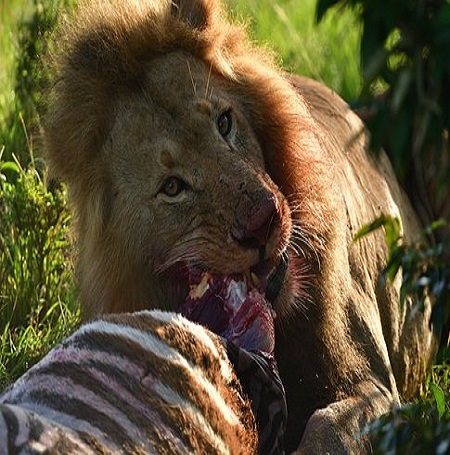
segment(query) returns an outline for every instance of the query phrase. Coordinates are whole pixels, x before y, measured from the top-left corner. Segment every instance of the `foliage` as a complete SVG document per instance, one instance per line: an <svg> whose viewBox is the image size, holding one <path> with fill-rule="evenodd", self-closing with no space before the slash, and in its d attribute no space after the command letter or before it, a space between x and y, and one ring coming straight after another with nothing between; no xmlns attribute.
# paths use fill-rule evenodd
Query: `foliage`
<svg viewBox="0 0 450 455"><path fill-rule="evenodd" d="M46 188L45 177L41 177L32 161L28 169L23 169L18 162L4 162L0 160L0 213L1 217L0 234L0 319L2 346L0 353L0 386L9 382L20 374L35 360L41 357L56 341L72 330L77 320L78 310L75 304L75 294L72 275L68 231L70 218L66 204L66 195L64 187L58 186L51 191ZM17 174L14 183L9 182L4 173L6 170Z"/></svg>
<svg viewBox="0 0 450 455"><path fill-rule="evenodd" d="M364 80L360 101L373 111L368 120L372 143L378 150L383 143L391 154L398 175L406 177L412 161L416 168L420 160L430 175L443 177L440 186L431 189L450 196L450 168L448 134L450 127L450 94L448 87L450 80L450 2L443 0L400 0L396 2L375 2L371 0L319 0L317 6L317 19L321 20L329 8L338 4L355 8L364 24L361 39L361 58ZM406 294L416 294L421 303L426 293L431 293L436 300L433 318L436 328L448 336L448 326L450 319L450 225L444 221L433 222L425 231L424 240L416 245L403 245L399 240L398 225L394 227L394 221L381 218L368 227L369 231L379 225L383 225L393 238L387 239L390 250L390 257L385 273L391 280L401 267L403 271L402 302ZM431 151L435 153L436 164L431 167L430 158L425 158ZM376 87L382 87L382 96L377 96Z"/></svg>
<svg viewBox="0 0 450 455"><path fill-rule="evenodd" d="M400 306L404 304L406 296L418 296L418 302L415 311L423 311L425 299L429 296L433 297L434 305L431 321L438 338L442 339L442 350L447 346L450 314L450 243L446 242L433 243L434 235L437 231L450 228L448 224L442 220L436 221L425 228L422 234L414 244L407 244L403 242L400 230L400 223L398 219L390 216L382 216L365 226L355 235L354 241L384 226L386 243L389 249L389 258L380 278L382 286L387 280L393 282L399 271L402 270L402 283L400 293Z"/></svg>
<svg viewBox="0 0 450 455"><path fill-rule="evenodd" d="M450 452L450 350L448 346L450 299L450 243L430 243L435 231L449 228L444 221L435 222L426 228L417 243L410 245L402 242L399 219L383 215L362 228L355 236L356 240L384 226L386 243L389 249L389 257L380 279L381 285L388 280L392 283L401 269L402 281L399 304L403 306L406 296L418 296L417 303L413 311L423 311L425 300L430 295L434 302L431 319L437 337L442 340L436 364L428 377L425 392L417 402L394 408L388 413L373 422L364 430L375 440L374 454L446 454Z"/></svg>
<svg viewBox="0 0 450 455"><path fill-rule="evenodd" d="M448 340L448 325L450 309L450 243L446 242L433 243L422 241L414 245L407 245L401 244L399 232L398 239L390 245L390 257L384 273L389 279L393 280L399 269L402 269L402 283L400 299L400 304L403 304L406 295L418 295L418 309L422 311L425 297L431 295L435 303L432 314L432 322L437 335L442 341L442 348L446 347ZM449 225L442 220L433 223L425 229L423 238L432 239L435 232L442 229L448 229Z"/></svg>
<svg viewBox="0 0 450 455"><path fill-rule="evenodd" d="M450 151L448 137L450 126L450 93L448 89L450 81L450 3L446 0L398 0L394 2L376 2L372 0L318 0L317 19L321 19L329 8L338 5L354 8L363 23L360 54L363 71L363 87L359 102L366 110L362 112L371 133L372 148L376 151L384 146L394 165L397 174L405 186L416 209L423 220L441 216L448 217L450 213ZM394 409L369 427L367 432L376 437L375 453L450 453L450 435L448 341L450 322L450 224L442 218L429 225L415 244L407 245L401 240L399 220L387 217L381 217L361 230L357 238L384 225L390 256L381 280L392 280L402 270L401 305L407 295L418 296L416 311L423 310L425 297L430 296L435 302L432 314L432 323L441 342L438 362L444 362L433 367L443 373L443 387L438 387L436 374L432 375L427 386L427 394L418 402Z"/></svg>
<svg viewBox="0 0 450 455"><path fill-rule="evenodd" d="M317 0L304 0L300 2L293 0L227 0L234 16L240 19L244 17L249 26L250 33L261 44L267 43L269 47L274 49L277 55L281 56L283 67L289 71L307 76L324 82L346 99L350 100L357 97L361 88L361 78L358 55L358 42L360 38L361 30L360 24L355 15L348 11L333 10L329 16L318 26L314 22L314 10L316 6Z"/></svg>
<svg viewBox="0 0 450 455"><path fill-rule="evenodd" d="M449 329L450 295L450 243L432 243L435 231L449 228L443 220L429 225L415 244L404 244L401 236L399 219L388 216L382 216L365 226L354 236L356 240L384 226L386 243L389 249L389 257L380 279L380 286L388 280L392 283L401 269L402 283L400 293L400 305L404 304L406 296L415 296L419 298L413 311L423 311L426 297L431 297L434 301L431 319L437 337L442 340L436 364L428 377L425 392L420 400L395 408L366 427L365 432L374 439L374 454L446 454L450 452L450 350L447 345Z"/></svg>
<svg viewBox="0 0 450 455"><path fill-rule="evenodd" d="M17 52L13 63L14 81L14 99L11 104L11 108L8 113L3 112L4 121L0 128L0 139L4 146L4 159L12 160L12 153L19 157L20 161L24 164L29 163L28 148L33 136L39 133L40 123L40 118L39 114L42 110L43 94L48 83L48 75L41 60L48 52L49 38L55 27L58 12L62 6L72 4L71 0L34 0L26 6L31 10L29 15L20 22L17 31Z"/></svg>
<svg viewBox="0 0 450 455"><path fill-rule="evenodd" d="M373 450L373 454L392 454L419 455L426 454L445 455L449 453L450 447L450 416L447 409L444 416L440 416L436 406L425 400L395 408L388 414L375 421L367 427L366 432L376 439L377 443Z"/></svg>
<svg viewBox="0 0 450 455"><path fill-rule="evenodd" d="M427 454L444 455L450 453L450 393L448 385L450 381L450 353L447 353L446 361L439 365L435 365L427 381L425 392L421 400L415 403L411 403L400 407L396 406L390 412L379 419L371 423L364 429L363 433L370 435L376 442L373 448L373 454L381 454L418 455Z"/></svg>
<svg viewBox="0 0 450 455"><path fill-rule="evenodd" d="M404 180L412 166L419 166L422 159L432 151L435 162L444 164L444 169L435 169L441 179L441 183L448 182L450 176L448 140L444 145L444 140L450 128L450 62L448 57L450 52L450 3L446 0L402 0L377 2L372 0L319 0L317 7L317 19L321 20L330 7L338 4L351 7L357 11L363 24L360 52L364 83L360 101L369 109L368 126L372 134L372 145L376 151L383 145L387 148L397 173ZM443 146L447 147L447 158L443 160ZM374 91L381 92L382 96L373 96Z"/></svg>

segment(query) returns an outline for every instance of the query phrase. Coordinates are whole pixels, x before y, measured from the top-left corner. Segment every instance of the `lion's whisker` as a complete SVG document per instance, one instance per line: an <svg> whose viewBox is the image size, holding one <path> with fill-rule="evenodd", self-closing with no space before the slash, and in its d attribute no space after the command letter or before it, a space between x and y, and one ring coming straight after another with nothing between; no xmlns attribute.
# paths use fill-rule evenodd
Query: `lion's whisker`
<svg viewBox="0 0 450 455"><path fill-rule="evenodd" d="M189 61L186 61L190 78L193 89L193 93L195 97L197 94L196 84L192 73Z"/></svg>
<svg viewBox="0 0 450 455"><path fill-rule="evenodd" d="M205 92L205 99L208 99L208 93L210 85L211 76L212 70L212 65L210 64L208 75L206 83ZM212 95L212 87L211 89L211 97Z"/></svg>

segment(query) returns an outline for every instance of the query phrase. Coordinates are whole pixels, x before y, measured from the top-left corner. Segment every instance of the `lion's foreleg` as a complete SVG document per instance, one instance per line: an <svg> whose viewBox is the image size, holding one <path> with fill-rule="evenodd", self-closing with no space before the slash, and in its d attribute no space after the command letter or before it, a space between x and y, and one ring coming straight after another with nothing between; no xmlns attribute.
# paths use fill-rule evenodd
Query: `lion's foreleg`
<svg viewBox="0 0 450 455"><path fill-rule="evenodd" d="M334 454L332 455L370 453L370 440L361 430L377 416L387 412L393 401L391 394L380 384L375 381L367 381L359 385L360 394L335 402L324 408L315 411L308 422L298 449L294 454L299 455L322 454Z"/></svg>

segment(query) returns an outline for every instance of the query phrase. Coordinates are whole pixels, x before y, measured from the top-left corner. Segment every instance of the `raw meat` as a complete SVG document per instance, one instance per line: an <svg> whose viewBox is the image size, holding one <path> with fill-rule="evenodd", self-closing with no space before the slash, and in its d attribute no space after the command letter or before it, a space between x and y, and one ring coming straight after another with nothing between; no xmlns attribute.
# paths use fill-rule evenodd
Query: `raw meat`
<svg viewBox="0 0 450 455"><path fill-rule="evenodd" d="M225 276L195 269L190 269L189 275L190 292L185 302L180 309L181 314L193 321L200 323L238 346L250 351L260 351L273 356L274 350L274 320L275 314L270 304L266 301L263 290L256 275L250 273Z"/></svg>

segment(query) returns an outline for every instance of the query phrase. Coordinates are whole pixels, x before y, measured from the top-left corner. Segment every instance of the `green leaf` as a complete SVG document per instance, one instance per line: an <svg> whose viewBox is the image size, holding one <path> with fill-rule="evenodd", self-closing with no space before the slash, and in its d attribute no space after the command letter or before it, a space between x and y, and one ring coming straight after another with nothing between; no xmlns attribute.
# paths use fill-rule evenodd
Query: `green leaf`
<svg viewBox="0 0 450 455"><path fill-rule="evenodd" d="M404 250L396 245L394 248L391 248L389 260L385 268L385 273L388 279L391 283L394 281L397 274L402 264L402 259L404 255Z"/></svg>
<svg viewBox="0 0 450 455"><path fill-rule="evenodd" d="M430 388L433 394L436 404L439 417L441 419L445 411L445 395L441 388L435 384L431 382L430 387Z"/></svg>
<svg viewBox="0 0 450 455"><path fill-rule="evenodd" d="M447 227L447 222L442 218L432 222L431 224L427 225L425 229L425 233L428 235L432 235L433 233L439 229L443 229Z"/></svg>
<svg viewBox="0 0 450 455"><path fill-rule="evenodd" d="M388 216L384 224L386 242L390 250L397 244L400 237L400 231L401 227L399 219L395 217Z"/></svg>
<svg viewBox="0 0 450 455"><path fill-rule="evenodd" d="M371 233L383 226L386 222L388 217L383 215L377 218L372 222L363 226L355 235L353 239L354 241L358 240L363 237L370 233Z"/></svg>
<svg viewBox="0 0 450 455"><path fill-rule="evenodd" d="M0 172L9 171L16 172L14 173L20 174L20 169L18 165L15 162L9 161L1 163L0 164Z"/></svg>
<svg viewBox="0 0 450 455"><path fill-rule="evenodd" d="M375 231L381 227L385 227L385 237L388 248L390 249L397 244L400 237L400 222L398 218L387 215L383 215L375 219L373 222L372 222L363 226L354 236L353 240L356 241L365 236Z"/></svg>

